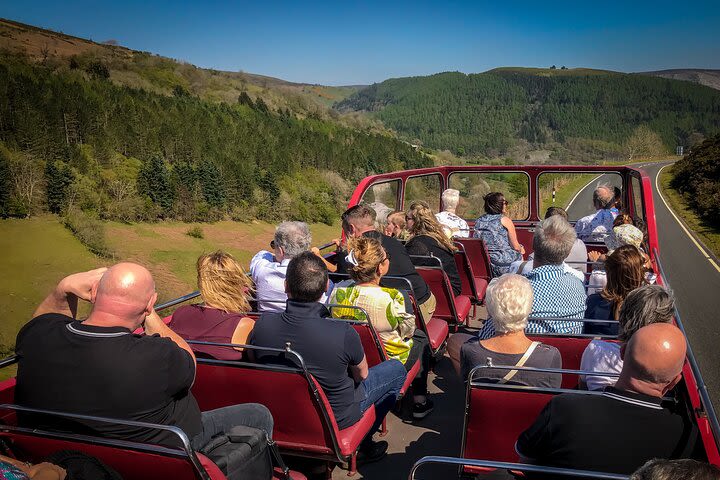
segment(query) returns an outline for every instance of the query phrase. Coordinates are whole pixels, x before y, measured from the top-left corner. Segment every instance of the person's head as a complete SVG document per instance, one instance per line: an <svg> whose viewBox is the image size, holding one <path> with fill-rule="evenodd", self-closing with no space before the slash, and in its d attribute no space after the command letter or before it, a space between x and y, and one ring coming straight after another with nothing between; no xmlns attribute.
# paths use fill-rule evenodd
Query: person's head
<svg viewBox="0 0 720 480"><path fill-rule="evenodd" d="M500 334L516 332L524 330L527 325L527 319L532 309L533 297L533 291L528 279L523 276L515 274L506 274L494 279L488 285L486 297L488 316L492 318L495 331Z"/></svg>
<svg viewBox="0 0 720 480"><path fill-rule="evenodd" d="M376 282L388 272L390 259L386 252L383 248L380 241L374 238L364 237L359 237L355 238L351 238L348 244L349 251L348 255L352 267L349 271L349 275L355 282L360 283Z"/></svg>
<svg viewBox="0 0 720 480"><path fill-rule="evenodd" d="M299 302L314 302L319 301L328 288L328 273L325 265L321 258L311 252L307 251L296 256L289 262L286 274L285 285L285 289L288 299Z"/></svg>
<svg viewBox="0 0 720 480"><path fill-rule="evenodd" d="M562 264L569 254L577 238L574 228L561 216L555 215L544 220L536 227L533 239L534 259L535 266L550 265L558 265Z"/></svg>
<svg viewBox="0 0 720 480"><path fill-rule="evenodd" d="M252 290L252 282L240 265L231 254L220 251L200 256L197 261L197 282L201 295L206 306L219 309L228 312L246 312L251 309L247 298L248 293Z"/></svg>
<svg viewBox="0 0 720 480"><path fill-rule="evenodd" d="M622 209L622 192L620 188L614 185L613 190L613 206L618 210Z"/></svg>
<svg viewBox="0 0 720 480"><path fill-rule="evenodd" d="M285 259L291 259L300 254L309 250L312 242L311 234L307 224L303 222L293 221L286 221L279 224L275 232L274 239L275 256L278 261Z"/></svg>
<svg viewBox="0 0 720 480"><path fill-rule="evenodd" d="M406 217L408 231L412 236L419 235L426 235L436 240L440 247L450 252L457 250L452 242L445 233L443 226L437 220L427 203L423 201L415 201L410 204Z"/></svg>
<svg viewBox="0 0 720 480"><path fill-rule="evenodd" d="M613 230L605 237L604 242L608 249L608 253L610 254L615 250L622 246L627 245L633 246L638 249L643 245L643 232L631 224L623 224L613 228Z"/></svg>
<svg viewBox="0 0 720 480"><path fill-rule="evenodd" d="M491 192L483 197L484 201L484 211L488 214L500 214L505 213L508 203L505 198L503 194L499 192Z"/></svg>
<svg viewBox="0 0 720 480"><path fill-rule="evenodd" d="M671 323L674 315L675 307L673 295L661 285L645 285L632 291L626 296L619 313L619 331L618 340L626 343L641 327L656 323Z"/></svg>
<svg viewBox="0 0 720 480"><path fill-rule="evenodd" d="M630 215L626 213L623 213L618 215L615 219L613 223L613 227L617 227L621 225L629 224L630 225L634 225L634 223L633 219Z"/></svg>
<svg viewBox="0 0 720 480"><path fill-rule="evenodd" d="M720 480L720 468L712 464L691 459L663 459L657 458L648 461L630 476L630 480Z"/></svg>
<svg viewBox="0 0 720 480"><path fill-rule="evenodd" d="M607 276L607 283L601 292L601 296L614 305L614 316L616 318L624 300L629 293L645 283L645 271L644 267L645 259L637 248L632 245L625 245L614 250L612 254L608 256L605 262L605 268Z"/></svg>
<svg viewBox="0 0 720 480"><path fill-rule="evenodd" d="M597 187L594 191L593 196L593 204L595 208L599 210L604 209L609 209L613 207L615 203L615 195L614 188L607 184L602 184Z"/></svg>
<svg viewBox="0 0 720 480"><path fill-rule="evenodd" d="M134 330L139 327L153 310L157 295L153 278L147 269L134 263L124 262L110 267L103 275L99 282L92 288L91 299L93 305L91 317L98 318L102 317L105 324L125 327Z"/></svg>
<svg viewBox="0 0 720 480"><path fill-rule="evenodd" d="M562 208L560 207L550 206L546 211L544 219L550 218L552 216L556 215L560 216L567 221L568 219L568 215L566 211Z"/></svg>
<svg viewBox="0 0 720 480"><path fill-rule="evenodd" d="M460 194L459 190L453 189L447 189L443 191L441 198L444 211L455 213L459 202Z"/></svg>
<svg viewBox="0 0 720 480"><path fill-rule="evenodd" d="M405 212L401 211L394 211L388 215L384 231L385 235L393 237L399 237L406 228L406 216Z"/></svg>
<svg viewBox="0 0 720 480"><path fill-rule="evenodd" d="M616 386L622 390L628 390L657 397L662 397L678 383L682 377L682 370L686 354L686 340L681 331L671 323L654 323L641 328L633 335L621 351L623 356L623 367Z"/></svg>
<svg viewBox="0 0 720 480"><path fill-rule="evenodd" d="M364 205L356 205L346 210L341 216L342 228L345 233L348 237L359 237L365 232L374 230L375 228L376 213L374 209Z"/></svg>

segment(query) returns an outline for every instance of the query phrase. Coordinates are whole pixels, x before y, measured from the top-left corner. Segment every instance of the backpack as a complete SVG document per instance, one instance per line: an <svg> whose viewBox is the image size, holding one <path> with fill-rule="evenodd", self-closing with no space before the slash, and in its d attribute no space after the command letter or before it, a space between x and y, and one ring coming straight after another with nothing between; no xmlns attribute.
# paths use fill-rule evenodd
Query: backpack
<svg viewBox="0 0 720 480"><path fill-rule="evenodd" d="M45 461L59 466L65 469L67 473L66 480L123 480L119 473L96 458L79 451L69 450L60 450L50 455Z"/></svg>
<svg viewBox="0 0 720 480"><path fill-rule="evenodd" d="M273 462L279 465L288 479L288 471L283 462L274 443L263 430L245 426L235 426L229 432L216 435L212 440L199 451L213 461L230 480L271 480L273 475Z"/></svg>

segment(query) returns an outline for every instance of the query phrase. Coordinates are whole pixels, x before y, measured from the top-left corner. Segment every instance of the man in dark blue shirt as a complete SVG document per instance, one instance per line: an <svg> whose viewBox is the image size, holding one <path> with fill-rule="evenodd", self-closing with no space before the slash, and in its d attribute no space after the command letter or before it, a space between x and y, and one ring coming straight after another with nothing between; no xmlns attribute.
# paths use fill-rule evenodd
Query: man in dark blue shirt
<svg viewBox="0 0 720 480"><path fill-rule="evenodd" d="M288 265L285 286L288 299L286 310L281 313L264 313L256 323L249 339L251 345L272 348L284 348L289 341L292 349L300 354L305 364L321 385L333 410L339 428L344 429L356 423L371 405L375 405L376 421L369 435L361 445L358 460L366 462L377 460L383 457L387 449L387 442L372 442L372 436L395 403L406 376L405 367L398 360L389 360L369 369L359 336L349 324L329 319L330 314L326 307L318 301L327 288L328 277L327 270L322 260L312 252L305 252L293 258ZM284 354L258 351L253 352L257 361L272 363L285 363Z"/></svg>

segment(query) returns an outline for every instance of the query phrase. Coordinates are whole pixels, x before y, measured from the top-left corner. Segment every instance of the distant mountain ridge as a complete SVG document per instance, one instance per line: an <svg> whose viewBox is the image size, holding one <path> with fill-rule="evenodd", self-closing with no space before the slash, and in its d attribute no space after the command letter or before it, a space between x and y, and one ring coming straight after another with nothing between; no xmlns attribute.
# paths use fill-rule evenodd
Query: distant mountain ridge
<svg viewBox="0 0 720 480"><path fill-rule="evenodd" d="M665 70L644 72L639 73L643 75L648 75L671 79L687 81L707 86L715 89L720 90L720 69L669 69Z"/></svg>
<svg viewBox="0 0 720 480"><path fill-rule="evenodd" d="M590 162L608 156L619 157L624 143L639 126L646 124L658 134L669 151L674 151L674 145L687 145L694 139L720 132L720 92L698 84L652 76L588 69L549 69L504 67L477 74L448 72L422 77L393 78L367 87L335 105L338 110L368 112L409 141L438 149L448 149L457 154L494 157L503 155L520 145L527 151L541 149L553 151L552 159L559 161L581 158Z"/></svg>

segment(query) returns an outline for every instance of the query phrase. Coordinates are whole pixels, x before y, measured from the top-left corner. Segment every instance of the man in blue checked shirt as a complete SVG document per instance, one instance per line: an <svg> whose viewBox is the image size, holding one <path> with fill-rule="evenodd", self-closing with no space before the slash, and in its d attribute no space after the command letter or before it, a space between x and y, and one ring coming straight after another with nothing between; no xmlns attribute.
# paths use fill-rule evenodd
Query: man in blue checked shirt
<svg viewBox="0 0 720 480"><path fill-rule="evenodd" d="M530 318L544 318L583 319L586 303L586 294L582 281L564 270L563 262L570 252L577 237L574 229L563 217L555 215L548 218L539 224L534 233L533 244L534 253L533 268L526 276L529 280L533 289L534 299ZM526 329L527 333L552 333L582 334L583 323L578 321L564 320L530 320ZM488 319L479 333L479 339L491 338L495 333L492 321Z"/></svg>

